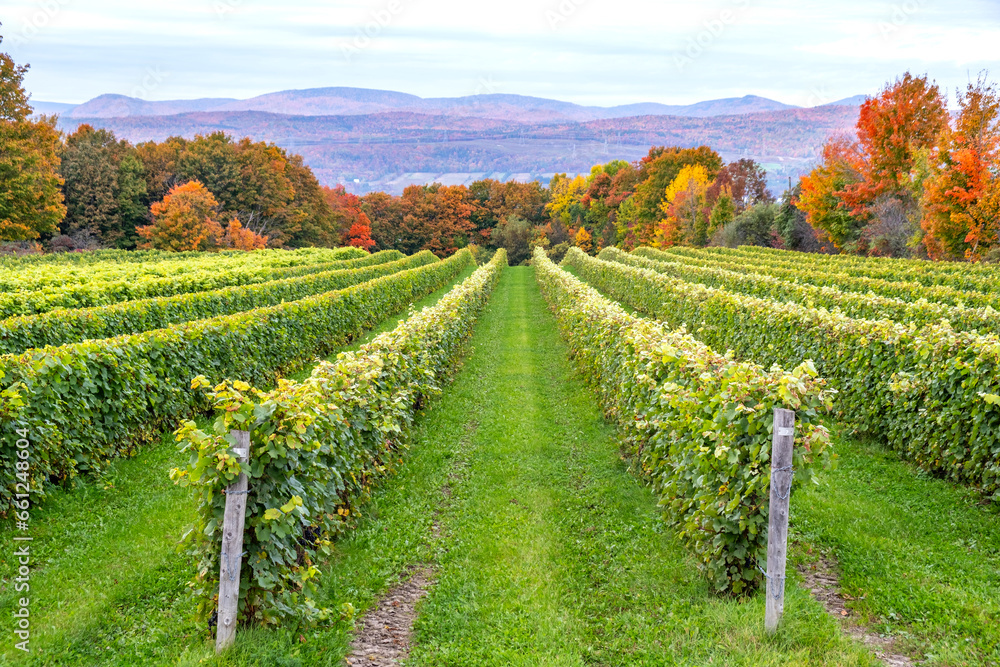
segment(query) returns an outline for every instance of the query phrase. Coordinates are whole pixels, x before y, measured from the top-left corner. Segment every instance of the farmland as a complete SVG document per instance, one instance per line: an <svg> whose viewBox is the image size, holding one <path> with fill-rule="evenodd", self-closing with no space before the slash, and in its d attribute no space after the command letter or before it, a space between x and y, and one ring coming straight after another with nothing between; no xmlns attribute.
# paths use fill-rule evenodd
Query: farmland
<svg viewBox="0 0 1000 667"><path fill-rule="evenodd" d="M529 266L507 266L507 252L465 248L445 257L351 248L205 253L99 251L0 259L0 445L5 545L29 544L28 576L11 548L0 560L0 605L7 616L29 609L30 653L4 643L0 665L319 665L396 664L370 636L374 615L393 599L405 621L396 650L414 665L764 665L1000 665L1000 374L1000 270L984 265L818 255L757 248L606 248L594 257L572 246L559 266L537 247ZM787 575L782 622L774 634L765 633L766 574L775 408L795 410ZM227 618L219 593L231 580L238 594L234 645L217 654L214 637ZM232 506L244 515L238 558L229 552Z"/></svg>

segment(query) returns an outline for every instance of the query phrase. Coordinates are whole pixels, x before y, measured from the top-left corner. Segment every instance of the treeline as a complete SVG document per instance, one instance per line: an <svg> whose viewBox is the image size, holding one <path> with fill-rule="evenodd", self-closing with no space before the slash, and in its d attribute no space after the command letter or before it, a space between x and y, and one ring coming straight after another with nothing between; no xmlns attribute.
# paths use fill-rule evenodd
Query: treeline
<svg viewBox="0 0 1000 667"><path fill-rule="evenodd" d="M180 251L231 248L334 246L348 241L347 214L338 208L340 192L323 188L299 155L290 155L274 144L235 139L221 132L188 140L180 137L132 145L107 130L84 125L64 138L56 129L55 117L35 117L22 82L28 66L18 65L6 54L0 53L0 241L42 244L53 251L107 248L151 248ZM356 245L370 245L366 230L356 228Z"/></svg>
<svg viewBox="0 0 1000 667"><path fill-rule="evenodd" d="M957 94L957 112L950 114L940 89L926 78L905 74L862 105L854 138L833 138L824 146L822 163L802 180L798 204L813 226L841 250L862 254L923 257L952 260L1000 259L1000 97L985 73Z"/></svg>
<svg viewBox="0 0 1000 667"><path fill-rule="evenodd" d="M300 157L271 144L235 139L223 133L131 145L108 130L83 125L65 138L56 130L55 118L34 117L22 81L26 69L0 52L0 241L39 243L52 251L107 248L185 251L350 245L370 250L431 251L442 257L470 244L506 249L512 265L528 259L531 246L541 245L557 258L573 245L593 254L605 247L734 246L747 244L796 250L977 260L1000 255L1000 97L983 75L958 96L958 112L950 117L938 87L908 73L862 105L854 137L832 138L824 148L822 163L776 200L767 189L764 167L747 158L726 164L711 147L654 147L638 162L613 161L593 167L588 175L557 174L548 185L480 180L469 186L413 185L397 197L380 191L360 197L321 185Z"/></svg>

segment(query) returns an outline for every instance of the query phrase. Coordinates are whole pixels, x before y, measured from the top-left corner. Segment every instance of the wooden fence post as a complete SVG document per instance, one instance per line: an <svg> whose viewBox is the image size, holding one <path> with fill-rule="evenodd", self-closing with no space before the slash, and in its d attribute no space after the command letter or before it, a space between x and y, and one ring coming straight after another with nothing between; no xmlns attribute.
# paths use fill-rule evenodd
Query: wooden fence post
<svg viewBox="0 0 1000 667"><path fill-rule="evenodd" d="M237 622L243 541L247 499L248 478L242 472L236 481L226 489L226 504L224 517L220 563L220 578L218 602L216 653L220 653L234 641ZM250 454L250 433L246 431L231 431L237 443L234 449L242 463L248 461Z"/></svg>
<svg viewBox="0 0 1000 667"><path fill-rule="evenodd" d="M795 428L795 411L775 407L774 413L770 487L769 523L766 579L765 583L766 597L765 630L769 633L774 633L778 627L783 611L787 548L787 537L789 514L789 501L794 472L792 465Z"/></svg>

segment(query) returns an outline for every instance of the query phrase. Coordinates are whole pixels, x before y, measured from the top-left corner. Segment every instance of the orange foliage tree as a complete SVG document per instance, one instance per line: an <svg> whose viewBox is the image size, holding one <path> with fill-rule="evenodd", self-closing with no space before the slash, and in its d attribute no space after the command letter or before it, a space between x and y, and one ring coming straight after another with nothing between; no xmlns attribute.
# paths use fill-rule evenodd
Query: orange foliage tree
<svg viewBox="0 0 1000 667"><path fill-rule="evenodd" d="M403 218L396 232L397 241L395 247L410 255L424 249L430 250L440 257L445 257L467 243L469 236L476 230L471 218L474 209L468 189L463 186L448 186L435 184L424 186L409 186L404 191L402 199Z"/></svg>
<svg viewBox="0 0 1000 667"><path fill-rule="evenodd" d="M941 131L947 128L948 119L946 105L938 87L929 83L927 77L915 77L907 72L904 76L885 88L879 96L867 99L861 107L857 124L858 144L852 153L854 166L862 177L860 181L846 185L837 195L855 215L869 215L877 198L883 195L902 195L913 191L912 175L918 151L932 147Z"/></svg>
<svg viewBox="0 0 1000 667"><path fill-rule="evenodd" d="M947 128L941 133L936 151L932 155L932 172L924 182L922 227L925 233L924 243L932 259L967 259L978 261L989 248L999 245L998 230L1000 215L1000 177L997 172L1000 165L1000 99L994 87L981 76L976 83L969 83L965 93L959 95L959 112L954 129Z"/></svg>
<svg viewBox="0 0 1000 667"><path fill-rule="evenodd" d="M151 207L153 224L137 228L138 235L147 240L140 247L178 252L189 251L209 251L224 248L251 250L265 247L267 238L242 227L240 222L233 218L225 229L216 219L218 202L203 184L198 181L191 181L171 189L161 202L154 203Z"/></svg>
<svg viewBox="0 0 1000 667"><path fill-rule="evenodd" d="M857 162L852 143L845 139L830 140L824 147L822 163L801 179L801 193L794 203L806 216L807 223L821 232L839 249L857 240L865 224L865 220L852 214L838 196L847 186L860 182L861 176L856 167Z"/></svg>
<svg viewBox="0 0 1000 667"><path fill-rule="evenodd" d="M346 236L346 241L347 245L361 248L370 252L372 247L377 244L371 237L371 228L370 224L366 224L367 220L367 216L362 212L362 219L352 225Z"/></svg>

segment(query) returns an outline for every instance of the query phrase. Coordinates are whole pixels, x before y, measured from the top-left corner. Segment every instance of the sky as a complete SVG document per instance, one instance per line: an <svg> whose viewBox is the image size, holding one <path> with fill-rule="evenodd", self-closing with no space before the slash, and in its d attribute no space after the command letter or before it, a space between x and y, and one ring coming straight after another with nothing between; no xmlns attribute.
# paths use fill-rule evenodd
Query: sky
<svg viewBox="0 0 1000 667"><path fill-rule="evenodd" d="M168 3L133 0L4 0L0 13L0 49L31 68L24 82L34 100L79 103L108 92L155 100L224 97L244 98L285 89L346 86L402 91L430 98L492 93L522 94L602 106L643 102L677 104L754 94L801 106L814 106L858 94L873 94L903 71L930 75L954 101L954 92L987 68L995 80L1000 72L1000 0L833 1L773 0L505 0L496 3L471 0L172 0Z"/></svg>

